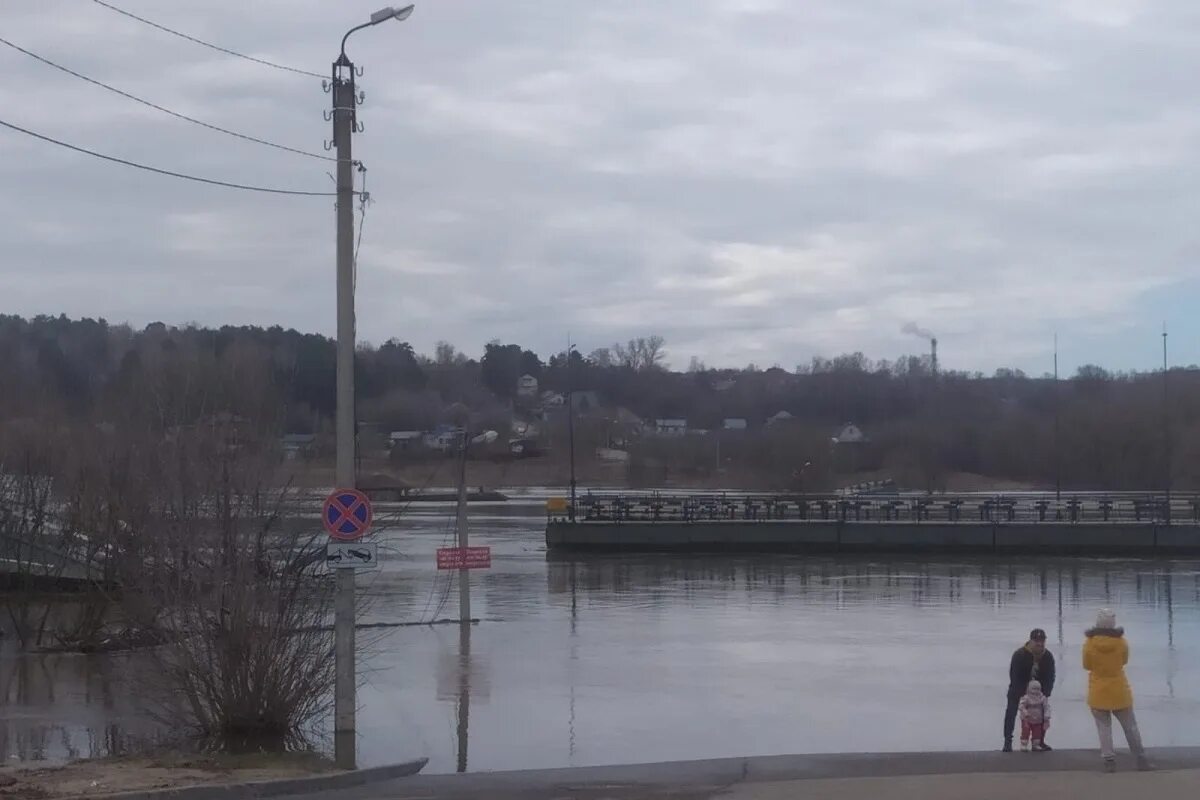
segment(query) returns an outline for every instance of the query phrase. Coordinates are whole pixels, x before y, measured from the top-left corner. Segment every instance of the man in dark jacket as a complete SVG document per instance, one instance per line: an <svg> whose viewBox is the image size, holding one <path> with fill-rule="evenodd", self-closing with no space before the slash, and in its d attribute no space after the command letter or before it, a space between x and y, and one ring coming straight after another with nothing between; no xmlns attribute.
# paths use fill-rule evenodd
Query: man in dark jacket
<svg viewBox="0 0 1200 800"><path fill-rule="evenodd" d="M1042 691L1049 698L1055 685L1055 662L1052 653L1045 648L1046 635L1044 630L1039 628L1031 631L1029 641L1013 654L1010 664L1009 675L1010 681L1007 694L1007 706L1004 724L1004 752L1012 752L1013 736L1020 698L1026 693L1029 682L1035 679L1041 683ZM1050 750L1043 740L1044 749Z"/></svg>

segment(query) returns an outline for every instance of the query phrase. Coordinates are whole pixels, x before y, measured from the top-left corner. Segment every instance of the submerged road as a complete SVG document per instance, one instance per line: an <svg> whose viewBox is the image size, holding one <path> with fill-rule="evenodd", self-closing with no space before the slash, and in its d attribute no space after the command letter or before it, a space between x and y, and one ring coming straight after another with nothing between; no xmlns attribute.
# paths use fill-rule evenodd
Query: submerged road
<svg viewBox="0 0 1200 800"><path fill-rule="evenodd" d="M890 800L1004 800L1032 794L1045 797L1085 797L1089 800L1124 800L1141 795L1159 800L1194 799L1200 780L1200 747L1151 750L1155 772L1135 773L1131 757L1120 755L1118 775L1103 774L1096 750L1057 751L1049 754L954 753L868 754L757 757L625 766L421 776L347 790L304 795L310 800L644 800L707 800L714 797L735 800L788 800L805 797L839 800L873 800L884 795Z"/></svg>

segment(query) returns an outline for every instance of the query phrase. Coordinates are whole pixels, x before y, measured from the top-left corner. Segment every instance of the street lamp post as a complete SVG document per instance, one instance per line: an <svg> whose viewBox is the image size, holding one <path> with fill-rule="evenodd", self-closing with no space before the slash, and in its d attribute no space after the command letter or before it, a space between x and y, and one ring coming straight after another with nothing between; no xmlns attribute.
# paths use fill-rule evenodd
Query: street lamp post
<svg viewBox="0 0 1200 800"><path fill-rule="evenodd" d="M1163 351L1162 411L1164 475L1163 476L1165 492L1164 515L1164 521L1166 525L1171 525L1171 503L1172 465L1168 394L1168 381L1169 371L1168 366L1167 343L1168 332L1164 321L1162 335Z"/></svg>
<svg viewBox="0 0 1200 800"><path fill-rule="evenodd" d="M356 485L355 464L354 362L355 340L354 256L353 210L354 206L352 139L356 126L355 66L345 54L346 41L355 32L391 19L405 20L415 8L409 5L402 8L385 8L372 14L369 21L350 29L342 39L339 56L332 66L333 141L336 148L336 294L337 316L336 409L336 455L335 478L339 488L352 488ZM355 716L356 706L355 659L355 570L339 568L336 572L335 629L335 760L340 769L356 768Z"/></svg>
<svg viewBox="0 0 1200 800"><path fill-rule="evenodd" d="M574 409L573 394L574 388L572 355L575 351L575 346L569 342L567 352L567 381L568 385L567 402L570 475L570 504L568 513L570 522L576 522L576 503L577 485L575 465Z"/></svg>
<svg viewBox="0 0 1200 800"><path fill-rule="evenodd" d="M1060 405L1058 359L1058 344L1057 331L1054 335L1054 355L1053 359L1054 375L1053 395L1054 403L1054 418L1053 439L1056 497L1056 503L1060 503L1062 483L1061 478L1060 431Z"/></svg>

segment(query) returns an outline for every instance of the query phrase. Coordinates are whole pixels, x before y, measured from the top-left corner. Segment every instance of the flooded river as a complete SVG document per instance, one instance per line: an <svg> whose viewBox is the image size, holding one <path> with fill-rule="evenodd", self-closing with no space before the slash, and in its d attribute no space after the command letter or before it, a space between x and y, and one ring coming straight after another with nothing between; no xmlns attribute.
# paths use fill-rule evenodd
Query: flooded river
<svg viewBox="0 0 1200 800"><path fill-rule="evenodd" d="M452 507L409 508L398 527L381 534L383 570L360 576L370 606L361 632L360 763L369 766L428 755L432 772L588 765L775 753L988 749L1000 747L1008 658L1032 627L1044 627L1060 664L1051 742L1058 747L1094 747L1094 730L1084 704L1086 676L1077 663L1084 632L1101 604L1116 608L1133 646L1130 668L1142 730L1150 746L1200 745L1200 563L1177 561L943 559L937 560L799 556L587 557L548 561L543 543L542 494L503 504L471 506L472 542L493 547L493 568L472 573L473 613L482 620L464 641L457 625L389 628L390 624L457 617L457 591L452 574L435 570L435 550L452 540ZM5 649L0 661L3 714L0 737L5 757L33 760L107 754L154 729L134 709L125 680L134 657L18 656Z"/></svg>

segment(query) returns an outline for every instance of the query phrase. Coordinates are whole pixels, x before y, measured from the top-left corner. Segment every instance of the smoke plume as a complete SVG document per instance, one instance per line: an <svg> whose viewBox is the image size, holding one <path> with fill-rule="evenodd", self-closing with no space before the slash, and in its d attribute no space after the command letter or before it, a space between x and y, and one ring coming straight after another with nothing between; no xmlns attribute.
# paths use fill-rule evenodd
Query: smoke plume
<svg viewBox="0 0 1200 800"><path fill-rule="evenodd" d="M909 322L904 325L901 330L904 334L914 335L927 340L931 340L935 339L935 335L932 332L922 328L912 322Z"/></svg>

